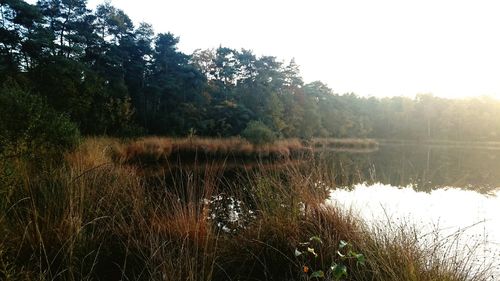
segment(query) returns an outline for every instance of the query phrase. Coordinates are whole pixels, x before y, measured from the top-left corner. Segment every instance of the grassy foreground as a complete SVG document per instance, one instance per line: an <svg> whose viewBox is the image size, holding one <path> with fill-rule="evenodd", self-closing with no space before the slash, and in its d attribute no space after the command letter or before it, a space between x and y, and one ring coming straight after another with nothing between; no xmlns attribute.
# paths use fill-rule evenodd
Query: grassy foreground
<svg viewBox="0 0 500 281"><path fill-rule="evenodd" d="M344 265L348 276L342 276L342 280L374 280L383 281L420 280L424 281L487 280L487 272L472 272L470 261L440 251L440 242L423 249L418 246L418 231L408 228L370 230L359 220L347 212L321 204L328 193L324 171L320 165L311 165L307 171L300 171L292 165L279 170L251 169L231 179L226 179L220 166L206 163L203 174L184 171L170 172L154 178L147 178L141 174L136 166L118 162L116 156L125 145L116 140L100 138L86 140L77 150L66 155L63 163L56 166L33 166L21 161L2 162L0 196L0 280L253 280L337 280L329 269L333 262ZM343 250L341 241L349 242L353 252L362 253L365 259L364 265L353 259L343 259L336 253ZM313 277L313 273L323 269L325 277ZM307 241L316 245L307 244L313 251L302 249ZM305 253L297 256L297 250Z"/></svg>

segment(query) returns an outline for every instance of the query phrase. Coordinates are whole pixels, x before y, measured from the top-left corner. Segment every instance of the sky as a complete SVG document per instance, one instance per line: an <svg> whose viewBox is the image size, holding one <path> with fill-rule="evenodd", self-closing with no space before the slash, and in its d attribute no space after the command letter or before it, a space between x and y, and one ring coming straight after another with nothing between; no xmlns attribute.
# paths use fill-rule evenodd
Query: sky
<svg viewBox="0 0 500 281"><path fill-rule="evenodd" d="M180 38L179 49L188 54L197 48L204 49L222 46L238 49L252 49L256 55L272 55L284 61L294 58L301 69L305 82L320 80L324 82L337 93L353 92L362 96L413 96L419 93L428 93L449 98L484 95L500 96L500 1L470 0L421 0L417 1L397 0L323 0L290 0L286 1L272 0L241 1L237 0L188 0L176 1L142 0L112 0L111 4L125 11L136 24L143 21L153 25L155 32L171 32ZM88 0L91 9L104 1L100 0Z"/></svg>

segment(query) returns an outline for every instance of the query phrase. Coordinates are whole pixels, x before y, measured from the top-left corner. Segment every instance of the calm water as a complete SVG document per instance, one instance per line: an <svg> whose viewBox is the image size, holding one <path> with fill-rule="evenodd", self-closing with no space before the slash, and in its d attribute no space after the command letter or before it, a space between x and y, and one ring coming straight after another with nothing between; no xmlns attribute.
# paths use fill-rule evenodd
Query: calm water
<svg viewBox="0 0 500 281"><path fill-rule="evenodd" d="M457 147L413 145L381 145L378 150L371 152L333 152L326 154L330 167L337 176L336 181L338 185L348 186L365 182L372 183L381 183L396 186L410 186L419 191L429 191L443 187L455 187L484 192L493 190L500 186L500 149L490 149L478 147Z"/></svg>
<svg viewBox="0 0 500 281"><path fill-rule="evenodd" d="M453 250L465 256L473 255L474 264L479 268L486 263L493 263L495 268L490 280L500 280L500 189L500 150L480 148L464 148L436 146L394 145L382 145L378 151L367 153L334 152L330 154L330 167L343 175L336 178L337 185L347 187L334 190L327 202L352 210L372 226L406 224L415 225L421 231L423 245L429 233L438 233L440 239L448 239L446 248L453 246ZM475 249L474 253L470 253L471 248Z"/></svg>

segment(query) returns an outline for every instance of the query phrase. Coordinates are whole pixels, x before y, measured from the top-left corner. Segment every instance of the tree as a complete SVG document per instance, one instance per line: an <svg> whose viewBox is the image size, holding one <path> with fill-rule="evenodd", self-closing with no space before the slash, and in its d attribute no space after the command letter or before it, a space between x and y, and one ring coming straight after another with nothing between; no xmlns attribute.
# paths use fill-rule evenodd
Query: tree
<svg viewBox="0 0 500 281"><path fill-rule="evenodd" d="M90 11L86 7L86 0L39 0L37 4L44 18L44 26L50 31L52 40L50 47L52 50L52 54L69 58L75 58L83 55L85 40L80 35L83 30L89 28L87 24L86 18Z"/></svg>
<svg viewBox="0 0 500 281"><path fill-rule="evenodd" d="M128 40L125 46L128 57L124 63L125 75L124 79L131 98L131 101L137 113L136 120L145 127L148 127L147 118L146 84L152 62L153 48L153 41L154 33L151 25L145 23L141 23L138 28L134 31L133 40Z"/></svg>
<svg viewBox="0 0 500 281"><path fill-rule="evenodd" d="M39 35L38 25L41 20L41 15L38 9L34 6L20 0L6 0L0 2L0 15L1 19L0 26L0 73L6 74L2 77L11 76L21 70L25 70L31 67L33 58L39 50L33 40Z"/></svg>
<svg viewBox="0 0 500 281"><path fill-rule="evenodd" d="M182 53L177 50L177 44L179 39L169 32L165 34L158 34L155 39L155 45L151 65L150 75L147 80L147 88L146 92L147 104L147 113L150 126L153 131L165 134L180 135L184 134L189 129L180 123L180 119L186 119L186 114L179 105L187 103L197 104L202 103L204 98L201 94L204 86L205 80L202 74L193 66L189 64L189 56Z"/></svg>
<svg viewBox="0 0 500 281"><path fill-rule="evenodd" d="M265 105L265 109L263 117L264 123L270 128L279 136L281 136L283 131L286 127L286 123L285 123L283 114L284 112L284 108L283 104L276 93L270 93L267 98Z"/></svg>

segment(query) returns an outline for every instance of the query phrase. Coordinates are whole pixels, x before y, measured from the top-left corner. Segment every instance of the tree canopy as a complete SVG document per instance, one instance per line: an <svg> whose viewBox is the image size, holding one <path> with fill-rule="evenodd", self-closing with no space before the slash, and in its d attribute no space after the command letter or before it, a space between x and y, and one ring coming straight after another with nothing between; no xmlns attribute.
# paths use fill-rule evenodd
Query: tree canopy
<svg viewBox="0 0 500 281"><path fill-rule="evenodd" d="M176 48L180 38L170 33L155 34L151 25L144 23L135 26L125 12L107 3L100 5L93 11L87 8L85 0L39 0L35 6L20 0L1 0L0 9L0 83L13 80L25 91L41 100L53 111L68 117L84 135L131 135L146 134L180 136L194 133L206 136L230 136L239 135L253 124L271 130L277 138L296 137L307 139L313 137L368 137L410 139L500 140L500 102L490 98L476 98L465 100L450 100L427 95L419 95L415 98L395 97L382 99L361 97L354 94L337 94L321 82L304 83L294 59L286 63L272 56L257 56L250 50L238 50L226 47L196 51L187 55Z"/></svg>

